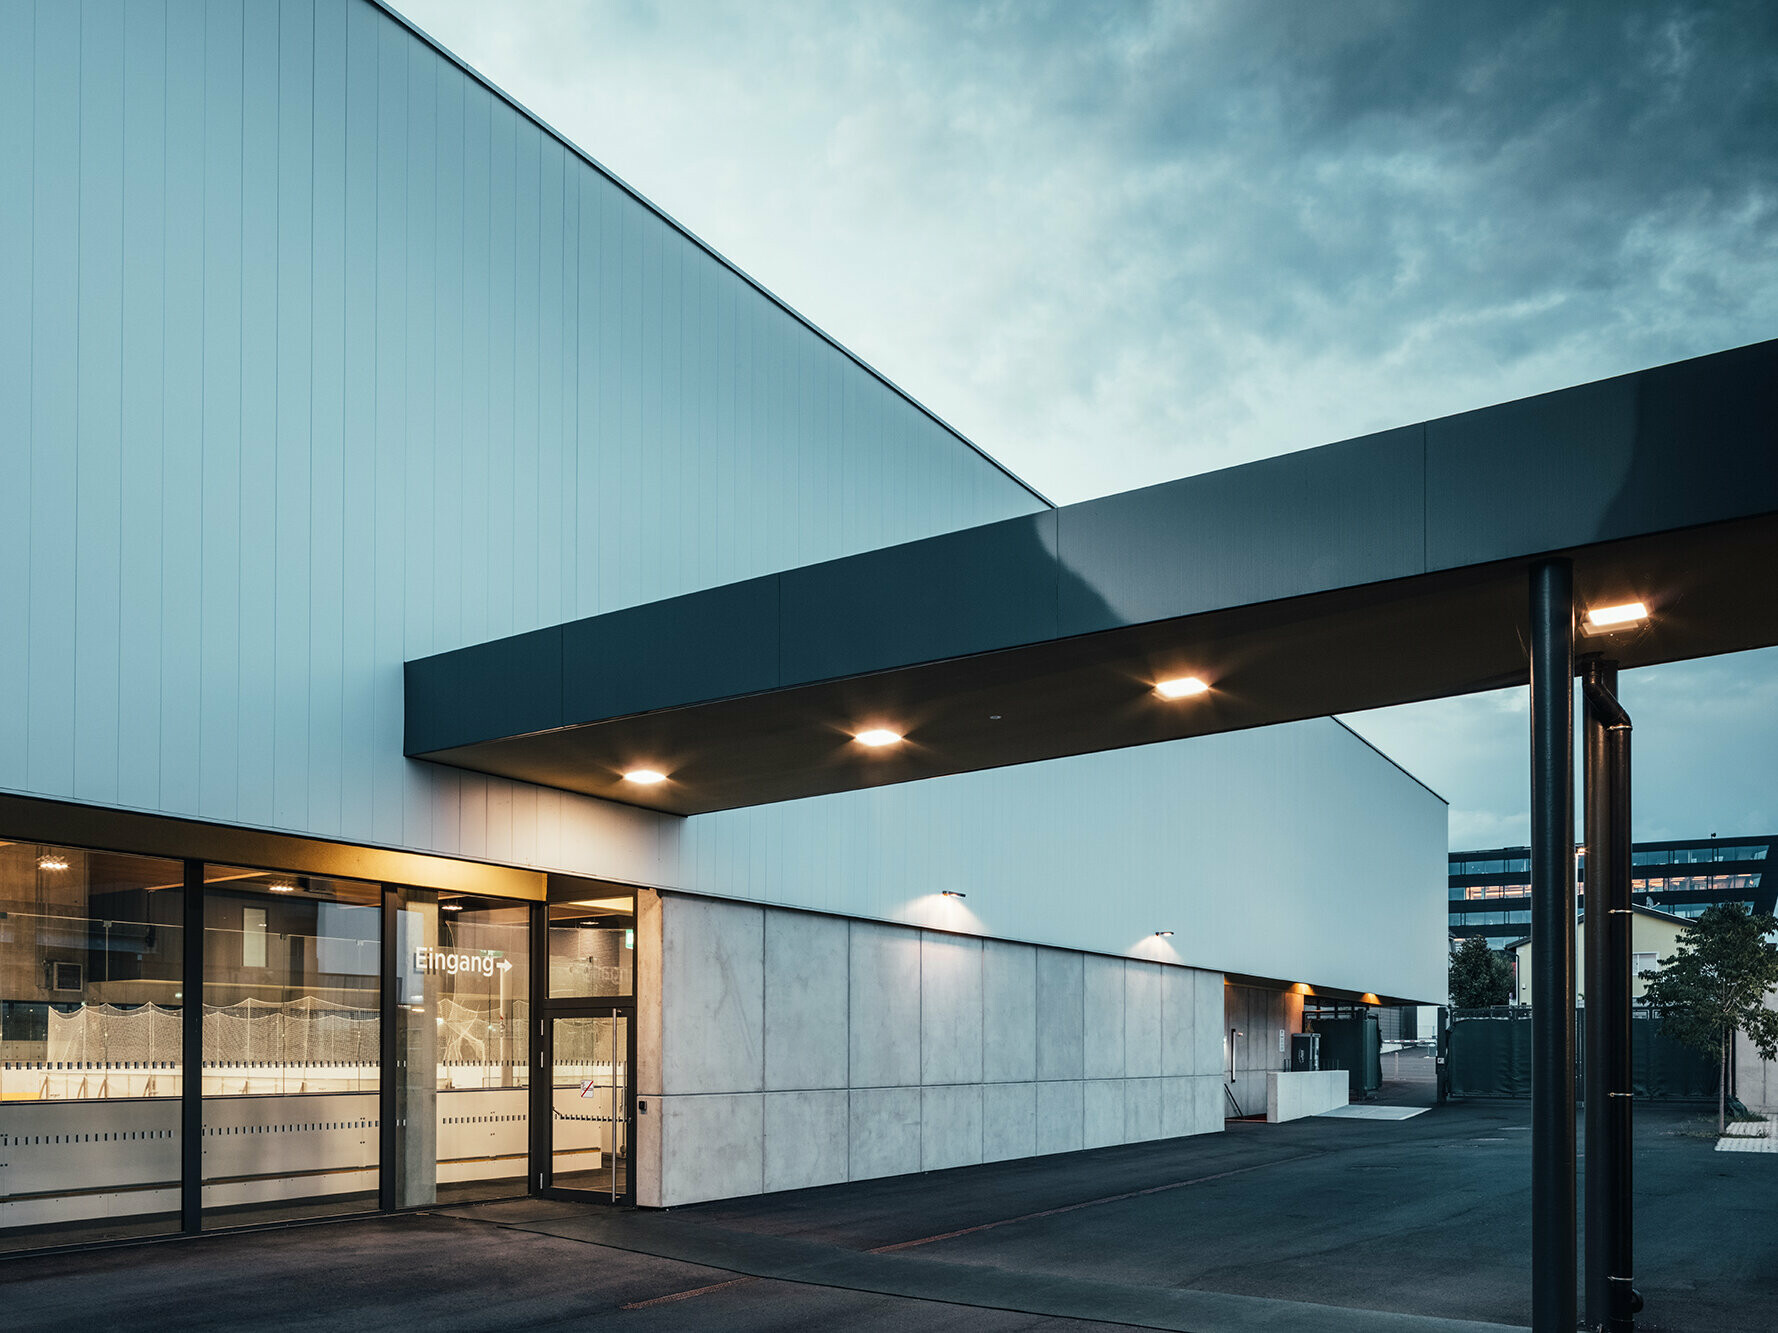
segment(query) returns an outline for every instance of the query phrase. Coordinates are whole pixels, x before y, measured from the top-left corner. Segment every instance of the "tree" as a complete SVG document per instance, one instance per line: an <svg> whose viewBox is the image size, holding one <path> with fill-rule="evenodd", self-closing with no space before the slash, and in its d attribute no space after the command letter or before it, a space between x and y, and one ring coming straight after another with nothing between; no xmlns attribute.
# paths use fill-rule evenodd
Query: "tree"
<svg viewBox="0 0 1778 1333"><path fill-rule="evenodd" d="M1513 981L1511 965L1503 955L1490 949L1484 936L1471 936L1464 939L1450 957L1449 986L1451 1003L1454 1008L1479 1008L1509 1003Z"/></svg>
<svg viewBox="0 0 1778 1333"><path fill-rule="evenodd" d="M1710 906L1680 938L1675 954L1661 960L1659 969L1644 972L1647 1005L1662 1019L1664 1033L1719 1059L1719 1135L1725 1127L1730 1045L1736 1029L1744 1031L1766 1061L1778 1058L1778 1014L1764 1005L1765 996L1778 984L1778 946L1766 938L1778 925L1771 916L1753 915L1740 902Z"/></svg>

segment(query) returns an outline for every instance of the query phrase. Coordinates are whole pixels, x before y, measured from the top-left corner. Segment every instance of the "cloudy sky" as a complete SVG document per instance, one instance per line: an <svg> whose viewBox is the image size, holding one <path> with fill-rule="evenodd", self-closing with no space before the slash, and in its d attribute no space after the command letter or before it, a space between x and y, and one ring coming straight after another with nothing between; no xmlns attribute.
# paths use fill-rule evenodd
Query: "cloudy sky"
<svg viewBox="0 0 1778 1333"><path fill-rule="evenodd" d="M1071 502L1778 335L1778 5L1718 4L1173 3L707 0L396 0L404 13L708 242L1057 502ZM1778 650L1626 674L1622 691L1637 720L1637 839L1778 831ZM1450 800L1453 848L1525 841L1528 727L1522 690L1365 714L1347 719Z"/></svg>

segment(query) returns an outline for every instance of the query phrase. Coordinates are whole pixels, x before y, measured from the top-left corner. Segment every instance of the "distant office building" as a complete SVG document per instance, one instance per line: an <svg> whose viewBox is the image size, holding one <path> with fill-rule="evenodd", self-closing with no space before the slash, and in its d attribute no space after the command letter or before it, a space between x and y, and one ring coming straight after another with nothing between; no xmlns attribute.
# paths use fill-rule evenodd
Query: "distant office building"
<svg viewBox="0 0 1778 1333"><path fill-rule="evenodd" d="M1640 843L1632 845L1632 897L1634 904L1690 920L1717 903L1741 902L1752 912L1773 913L1778 886L1764 876L1776 838L1766 835ZM1455 938L1481 935L1499 950L1527 934L1530 924L1530 863L1528 846L1449 853L1450 934ZM1583 847L1578 855L1578 887L1584 904L1586 855Z"/></svg>

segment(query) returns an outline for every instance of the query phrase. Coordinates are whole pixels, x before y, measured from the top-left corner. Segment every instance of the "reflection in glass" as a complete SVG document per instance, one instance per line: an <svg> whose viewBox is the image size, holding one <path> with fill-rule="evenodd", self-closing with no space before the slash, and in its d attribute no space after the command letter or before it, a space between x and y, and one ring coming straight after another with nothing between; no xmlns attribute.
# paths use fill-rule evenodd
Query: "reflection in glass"
<svg viewBox="0 0 1778 1333"><path fill-rule="evenodd" d="M548 909L549 991L550 998L630 996L633 992L634 980L635 903L634 892L613 888L610 896L550 904Z"/></svg>
<svg viewBox="0 0 1778 1333"><path fill-rule="evenodd" d="M178 1229L179 1217L183 865L173 861L29 843L0 842L0 1249L79 1243Z"/></svg>
<svg viewBox="0 0 1778 1333"><path fill-rule="evenodd" d="M378 885L206 865L203 1046L204 1133L202 1179L206 1218L232 1224L376 1208L377 1202L381 892Z"/></svg>
<svg viewBox="0 0 1778 1333"><path fill-rule="evenodd" d="M508 1196L524 1192L528 1149L529 907L491 899L405 888L401 891L397 943L397 1065L398 1207Z"/></svg>
<svg viewBox="0 0 1778 1333"><path fill-rule="evenodd" d="M592 1191L615 1200L628 1194L629 1018L623 1013L586 1017L566 1017L551 1019L551 1119L550 1184L552 1188Z"/></svg>

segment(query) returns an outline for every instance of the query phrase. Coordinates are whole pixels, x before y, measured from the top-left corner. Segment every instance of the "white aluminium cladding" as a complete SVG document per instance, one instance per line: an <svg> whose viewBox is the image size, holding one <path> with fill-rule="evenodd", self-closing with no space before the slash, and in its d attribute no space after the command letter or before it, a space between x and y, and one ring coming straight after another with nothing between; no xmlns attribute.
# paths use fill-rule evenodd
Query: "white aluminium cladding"
<svg viewBox="0 0 1778 1333"><path fill-rule="evenodd" d="M20 503L0 532L1 599L0 791L666 886L705 887L719 848L755 896L765 865L812 866L797 847L762 852L809 816L791 807L687 821L402 757L402 663L429 654L800 565L1033 512L1043 500L372 0L122 7L48 0L0 7L0 195L31 201L0 216L0 490ZM970 826L1014 845L1051 836L1020 803L1033 776L1008 772L846 796L846 820L880 828L880 863L846 870L863 914L904 912L882 897L915 809L964 851ZM1247 811L1224 823L1312 873L1279 833L1320 820L1299 806L1339 801L1264 770L1286 742L1254 736L1214 742L1248 777L1225 794ZM1221 845L1211 816L1159 797L1134 805L1153 826L1078 827L1114 868L1170 837ZM1189 914L1150 902L1130 938L1076 947L1207 949L1191 927L1250 911L1233 894ZM1033 767L1056 791L1115 783L1159 760L1130 753ZM1419 842L1432 808L1387 801L1350 824ZM1345 751L1341 771L1382 768L1324 723L1281 732ZM1026 939L1071 932L1060 909L1016 924ZM975 889L966 907L988 915L1011 895Z"/></svg>

